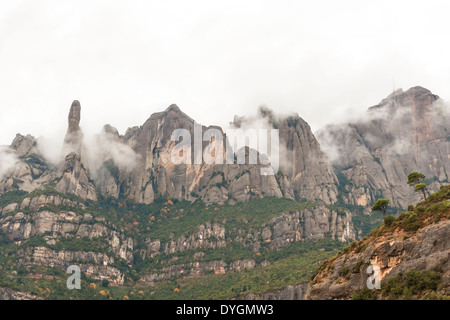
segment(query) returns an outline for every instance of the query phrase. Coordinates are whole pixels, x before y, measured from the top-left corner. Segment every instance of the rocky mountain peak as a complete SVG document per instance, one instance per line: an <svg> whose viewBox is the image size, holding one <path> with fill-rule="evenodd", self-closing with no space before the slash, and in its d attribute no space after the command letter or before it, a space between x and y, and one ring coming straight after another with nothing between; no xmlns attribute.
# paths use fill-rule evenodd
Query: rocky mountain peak
<svg viewBox="0 0 450 320"><path fill-rule="evenodd" d="M105 126L104 124L103 131L104 133L110 135L116 139L118 139L120 136L118 130L114 127L108 124L106 124Z"/></svg>
<svg viewBox="0 0 450 320"><path fill-rule="evenodd" d="M280 176L278 181L284 196L295 199L314 199L329 204L336 202L337 198L337 189L336 185L337 179L320 148L319 144L311 130L310 126L297 114L281 115L277 115L270 109L262 105L258 110L256 116L250 117L246 117L234 116L234 122L230 123L233 128L249 129L260 128L277 129L279 134L280 150ZM319 186L327 186L324 188Z"/></svg>
<svg viewBox="0 0 450 320"><path fill-rule="evenodd" d="M31 152L31 150L35 148L37 143L35 138L34 137L30 135L24 136L20 134L17 134L13 141L11 145L11 148L15 150L17 155L19 156L23 156Z"/></svg>
<svg viewBox="0 0 450 320"><path fill-rule="evenodd" d="M421 110L425 109L430 106L436 101L440 99L440 97L434 94L429 90L420 86L415 86L405 91L398 89L384 99L377 105L369 108L370 111L376 110L387 106L394 107L410 107L414 109Z"/></svg>
<svg viewBox="0 0 450 320"><path fill-rule="evenodd" d="M87 199L95 201L97 200L97 195L95 189L95 187L89 177L88 171L85 167L79 154L72 152L67 155L63 164L62 169L60 174L60 179L56 186L56 189L61 192L68 194L73 194L78 196L83 199Z"/></svg>
<svg viewBox="0 0 450 320"><path fill-rule="evenodd" d="M415 171L421 172L429 178L435 180L429 187L433 190L439 188L440 183L448 181L450 166L448 150L448 120L449 114L447 104L431 91L417 85L405 91L399 89L384 99L377 105L370 108L366 114L355 121L340 125L329 126L317 133L322 146L337 167L338 173L341 177L341 181L349 191L344 197L344 201L351 204L368 205L380 196L380 190L384 198L389 198L394 205L404 207L411 203L416 203L421 199L405 182L409 173Z"/></svg>
<svg viewBox="0 0 450 320"><path fill-rule="evenodd" d="M166 112L181 113L181 111L179 107L175 104L173 104L169 106L166 110Z"/></svg>
<svg viewBox="0 0 450 320"><path fill-rule="evenodd" d="M76 132L81 129L80 128L79 126L81 118L81 106L79 101L78 100L74 100L71 106L68 117L68 132L71 133Z"/></svg>
<svg viewBox="0 0 450 320"><path fill-rule="evenodd" d="M78 100L74 100L71 106L68 116L68 127L64 142L62 156L64 157L71 152L75 152L80 155L81 155L84 160L85 153L85 149L83 141L84 137L83 133L80 127L81 113L81 105Z"/></svg>

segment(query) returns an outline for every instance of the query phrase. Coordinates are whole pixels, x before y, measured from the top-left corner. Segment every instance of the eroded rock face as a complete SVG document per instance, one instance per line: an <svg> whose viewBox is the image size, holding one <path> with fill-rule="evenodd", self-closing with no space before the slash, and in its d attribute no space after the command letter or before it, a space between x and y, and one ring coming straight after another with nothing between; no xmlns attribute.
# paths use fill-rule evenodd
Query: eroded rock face
<svg viewBox="0 0 450 320"><path fill-rule="evenodd" d="M108 250L127 261L132 262L133 256L132 252L133 248L133 240L114 230L105 224L101 218L94 219L91 215L87 214L83 215L64 211L56 212L46 211L33 211L24 215L23 211L15 214L0 218L0 228L5 235L11 240L17 242L23 242L34 236L50 235L46 237L47 242L53 242L59 238L75 238L73 240L85 238L93 239L98 238L104 238L107 242L109 246ZM32 199L28 208L33 208L34 199ZM54 202L49 202L45 204L50 204ZM50 201L52 197L48 197Z"/></svg>
<svg viewBox="0 0 450 320"><path fill-rule="evenodd" d="M196 132L194 120L185 114L175 105L172 105L163 112L153 114L142 127L130 128L124 136L117 138L112 128L107 128L116 138L116 142L131 148L136 155L135 160L136 164L130 171L122 170L115 164L119 174L113 175L111 164L108 164L109 170L101 170L100 178L97 180L99 188L114 196L118 193L119 184L139 202L150 203L158 196L167 195L180 200L184 199L193 201L199 198L208 203L223 203L228 200L237 201L246 201L253 196L270 196L281 197L282 193L274 176L261 176L260 171L261 165L194 164L194 143ZM183 129L189 131L191 138L191 164L180 164L176 165L172 162L171 155L173 149L178 142L172 141L171 134L178 129ZM202 134L210 129L215 129L223 136L222 128L216 127L206 127L198 125L199 131L201 150L205 150L213 141L202 141ZM222 161L226 162L224 153Z"/></svg>
<svg viewBox="0 0 450 320"><path fill-rule="evenodd" d="M341 195L345 203L367 206L379 197L389 198L394 205L406 208L408 204L416 203L422 199L413 189L406 184L408 174L414 171L421 172L431 179L437 179L429 187L432 192L436 191L442 183L448 183L450 170L450 147L448 125L450 121L448 106L437 96L422 87L414 87L404 92L398 90L375 106L369 109L365 118L347 124L329 126L318 133L318 139L333 161L342 177L341 184L347 191Z"/></svg>
<svg viewBox="0 0 450 320"><path fill-rule="evenodd" d="M189 276L199 276L209 272L217 274L224 274L227 272L237 272L245 270L250 270L254 268L256 264L254 260L249 259L245 260L238 260L228 264L221 260L217 261L201 261L182 264L177 264L162 268L160 272L143 275L139 281L139 284L144 285L149 285L153 286L160 282L174 277Z"/></svg>
<svg viewBox="0 0 450 320"><path fill-rule="evenodd" d="M62 172L60 181L57 183L56 188L59 191L68 194L73 194L78 196L83 199L86 199L95 201L97 200L97 196L94 184L90 179L89 175L87 170L83 164L79 155L73 152L66 156L65 161L60 170Z"/></svg>
<svg viewBox="0 0 450 320"><path fill-rule="evenodd" d="M270 128L279 130L280 150L280 170L277 176L277 182L284 197L290 198L298 200L305 199L322 202L326 204L331 204L337 202L337 179L330 164L321 150L320 146L307 123L301 118L297 114L288 116L281 117L274 115L272 111L266 108L260 108L256 119L248 119L244 117L236 117L233 123L234 127L243 129L252 128L255 122L263 121Z"/></svg>
<svg viewBox="0 0 450 320"><path fill-rule="evenodd" d="M192 235L188 237L183 236L179 238L175 241L171 241L164 245L164 254L170 254L176 252L181 252L192 249L203 248L222 248L226 246L225 237L225 228L221 225L217 223L207 223L204 225L200 225L197 232Z"/></svg>
<svg viewBox="0 0 450 320"><path fill-rule="evenodd" d="M366 288L369 275L366 271L371 264L379 266L381 281L410 270L424 271L433 270L443 274L442 281L446 294L450 294L450 221L446 220L427 226L405 240L406 233L398 232L379 238L375 241L370 243L363 252L346 254L339 257L333 262L332 270L321 273L308 289L305 299L314 300L345 299L351 299L353 293ZM348 270L348 272L341 271Z"/></svg>
<svg viewBox="0 0 450 320"><path fill-rule="evenodd" d="M270 300L268 301L275 300L304 300L304 296L308 287L308 284L301 284L297 285L291 285L279 290L276 290L272 292L268 292L263 294L249 294L242 298L244 300L252 300L250 301L259 300Z"/></svg>
<svg viewBox="0 0 450 320"><path fill-rule="evenodd" d="M4 301L11 300L43 300L43 299L37 296L24 292L16 291L9 288L4 288L0 287L0 300Z"/></svg>
<svg viewBox="0 0 450 320"><path fill-rule="evenodd" d="M3 151L1 156L9 159L11 166L4 170L4 168L0 168L0 195L9 191L20 190L30 192L41 186L50 179L50 166L45 162L44 158L40 153L37 140L30 135L24 136L17 134L10 147L7 147L6 150L0 150Z"/></svg>
<svg viewBox="0 0 450 320"><path fill-rule="evenodd" d="M200 225L195 233L164 242L158 239L154 240L146 239L146 249L140 253L143 259L163 253L167 255L181 253L190 250L224 248L229 240L233 242L249 248L256 252L265 244L272 250L279 250L299 241L315 241L329 237L344 242L356 239L356 233L351 219L352 215L347 209L339 213L322 204L314 208L281 214L276 217L247 233L242 229L227 230L222 223L207 223Z"/></svg>
<svg viewBox="0 0 450 320"><path fill-rule="evenodd" d="M41 265L65 269L69 266L75 264L84 272L97 279L107 279L114 285L122 285L124 280L123 273L111 266L117 259L123 259L129 264L133 264L133 254L134 242L132 238L127 237L106 222L104 218L95 218L90 213L80 214L69 211L63 211L53 212L45 209L46 206L54 206L65 205L84 210L84 205L57 195L42 195L32 198L25 198L22 202L9 205L1 210L0 229L5 236L17 243L26 243L30 238L42 237L49 247L30 247L18 251L15 255L19 264L28 268L34 265ZM60 250L55 249L59 241L68 240L75 246L79 240L88 239L94 241L101 241L95 252L83 251L84 247L78 244L77 251L64 249ZM30 213L25 213L19 210L23 210Z"/></svg>
<svg viewBox="0 0 450 320"><path fill-rule="evenodd" d="M35 153L39 152L36 150L37 143L36 139L32 136L30 135L24 136L20 134L17 134L10 147L14 150L15 150L17 155L20 156L24 156L34 152Z"/></svg>
<svg viewBox="0 0 450 320"><path fill-rule="evenodd" d="M265 242L270 242L270 247L277 250L293 242L304 240L319 240L324 238L328 235L332 238L344 242L356 238L351 217L351 213L347 210L342 213L330 210L324 206L319 206L313 209L304 210L282 215L271 220L269 224L263 230L262 237Z"/></svg>
<svg viewBox="0 0 450 320"><path fill-rule="evenodd" d="M116 268L107 265L115 262L114 259L103 253L87 252L83 251L79 252L69 251L57 251L44 247L34 247L21 250L16 253L18 264L25 267L29 268L35 265L59 268L65 270L70 266L76 264L84 274L90 277L101 280L106 279L113 285L123 285L124 281L124 275Z"/></svg>
<svg viewBox="0 0 450 320"><path fill-rule="evenodd" d="M65 269L69 266L75 264L79 266L82 271L97 279L107 279L114 285L123 285L124 275L117 269L110 266L117 259L123 259L129 264L133 264L133 253L134 243L133 239L127 237L106 222L104 218L95 218L90 213L80 214L69 211L63 211L55 212L44 210L46 206L58 206L63 205L81 209L86 207L82 204L54 195L42 195L32 198L25 198L20 204L16 203L2 209L2 216L0 220L0 229L5 236L17 243L24 243L28 240L35 237L43 237L49 247L30 247L19 251L15 254L19 263L28 268L34 265L41 265ZM84 247L78 244L78 251L64 249L60 250L52 249L58 242L69 239L72 244L76 245L78 241L85 239L96 241L102 240L102 245L97 247L95 252L83 251ZM19 211L24 210L29 214Z"/></svg>
<svg viewBox="0 0 450 320"><path fill-rule="evenodd" d="M68 129L65 137L64 142L63 154L65 155L70 152L75 152L81 154L83 146L83 134L80 127L81 113L81 106L79 101L75 100L72 104L69 112L68 119Z"/></svg>

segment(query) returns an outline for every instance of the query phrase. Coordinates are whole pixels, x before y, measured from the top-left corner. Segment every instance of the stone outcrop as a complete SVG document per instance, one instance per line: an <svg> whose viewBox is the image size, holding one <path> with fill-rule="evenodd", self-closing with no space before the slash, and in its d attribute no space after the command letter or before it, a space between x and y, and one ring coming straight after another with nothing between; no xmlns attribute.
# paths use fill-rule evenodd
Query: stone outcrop
<svg viewBox="0 0 450 320"><path fill-rule="evenodd" d="M80 156L84 150L83 135L82 131L80 127L81 113L81 106L79 101L75 100L72 104L69 112L68 119L68 127L66 135L64 141L63 152L63 156L64 156L71 152L75 152Z"/></svg>
<svg viewBox="0 0 450 320"><path fill-rule="evenodd" d="M122 285L124 281L124 274L116 268L111 266L119 259L124 259L130 266L133 262L133 253L134 243L133 239L125 236L113 226L100 217L93 217L90 213L80 214L70 211L58 211L54 212L46 209L50 206L66 206L84 210L85 205L58 195L42 195L24 199L20 203L13 203L1 209L0 228L2 234L16 243L24 243L33 238L42 237L47 246L28 247L15 253L19 265L29 268L34 265L41 265L60 268L65 270L69 266L75 264L79 266L82 271L93 278L109 280L112 285ZM100 241L95 252L83 251L84 247L80 245L77 246L77 241L83 240ZM65 240L70 242L78 250L70 249L58 249L58 243Z"/></svg>
<svg viewBox="0 0 450 320"><path fill-rule="evenodd" d="M68 120L68 127L62 151L64 160L40 182L30 186L28 182L26 191L31 191L47 183L57 182L57 189L66 193L72 193L86 199L96 200L96 188L103 194L118 197L121 190L131 195L139 202L150 203L158 196L170 196L177 199L193 200L200 199L207 203L244 202L253 197L271 196L315 200L329 204L336 202L337 196L336 179L307 123L297 116L291 116L279 121L274 121L271 125L279 130L283 154L280 155L284 163L278 175L261 175L261 169L268 166L260 163L250 164L249 150L246 148L246 164L172 164L171 153L177 142L172 141L172 133L177 129L185 129L190 133L192 142L190 163L194 163L194 142L201 144L201 151L212 150L213 137L208 141L202 141L203 134L209 130L216 130L221 136L225 136L221 128L214 126L207 127L199 125L176 106L172 105L163 112L153 114L142 127L129 128L124 136L120 136L115 128L107 124L104 128L98 150L87 150L83 140L83 134L80 127L81 107L79 101L74 101L70 109ZM19 155L29 151L29 147L35 143L31 138L20 137L13 144ZM229 146L225 137L221 147L226 151ZM10 190L16 179L9 179ZM221 155L217 150L219 156L223 157L222 162L226 162L226 154ZM114 154L113 150L124 151L121 155ZM21 168L21 175L31 176ZM196 133L200 135L200 141L195 141ZM112 150L102 150L108 145ZM123 163L117 163L120 157ZM99 158L103 163L98 164ZM24 190L20 184L18 188Z"/></svg>
<svg viewBox="0 0 450 320"><path fill-rule="evenodd" d="M4 234L11 240L17 242L23 242L34 236L39 236L48 235L46 239L48 243L53 243L60 238L71 238L78 239L87 238L91 239L96 238L104 238L107 242L110 248L105 248L119 257L131 262L132 260L133 240L112 229L112 226L105 225L104 219L100 218L95 219L89 214L83 215L68 211L53 212L45 210L43 211L33 211L30 213L19 212L12 216L10 215L0 219L0 228Z"/></svg>
<svg viewBox="0 0 450 320"><path fill-rule="evenodd" d="M97 201L97 194L92 180L90 179L88 171L82 162L81 158L76 152L70 152L66 157L64 163L60 167L58 171L58 175L60 175L59 181L56 186L56 189L61 192L68 194L73 194L80 197L81 199Z"/></svg>
<svg viewBox="0 0 450 320"><path fill-rule="evenodd" d="M50 206L66 206L84 210L85 205L58 195L42 195L24 199L20 203L13 203L1 209L0 228L2 234L16 243L25 243L31 238L43 237L48 247L28 247L15 253L19 265L29 268L34 265L40 265L59 268L65 270L71 265L78 265L82 271L94 279L106 279L113 285L124 285L124 274L116 268L111 266L119 259L124 259L130 266L133 262L133 253L134 243L133 239L125 236L102 218L97 218L88 213L80 214L70 211L60 211L54 212L45 209ZM96 252L85 250L83 246L77 245L78 250L56 249L60 241L70 241L74 246L79 240L88 239L92 241L101 240L103 244L96 247Z"/></svg>
<svg viewBox="0 0 450 320"><path fill-rule="evenodd" d="M272 219L268 225L264 227L261 235L264 242L270 242L270 248L278 250L294 242L302 240L319 240L329 236L334 239L345 242L356 238L351 217L351 213L346 209L342 213L329 209L325 206L321 205L316 208L288 213L284 214Z"/></svg>
<svg viewBox="0 0 450 320"><path fill-rule="evenodd" d="M13 300L43 300L43 299L37 296L33 295L29 293L13 290L9 288L4 288L0 287L0 300L4 301Z"/></svg>
<svg viewBox="0 0 450 320"><path fill-rule="evenodd" d="M256 265L254 260L246 259L248 260L240 260L234 261L228 264L221 260L217 261L204 261L192 262L184 264L177 264L164 267L158 272L143 275L139 281L139 284L153 286L160 282L171 278L185 276L200 276L206 273L223 274L230 272L236 272L253 269Z"/></svg>
<svg viewBox="0 0 450 320"><path fill-rule="evenodd" d="M66 270L70 266L75 264L79 267L81 272L92 278L101 280L105 279L109 281L111 285L124 285L124 275L121 271L114 267L108 265L114 263L114 259L103 253L87 252L61 251L57 251L44 247L34 247L18 251L16 254L18 264L27 268L37 265L39 266L54 267Z"/></svg>
<svg viewBox="0 0 450 320"><path fill-rule="evenodd" d="M225 235L225 229L223 225L216 223L209 223L200 225L197 232L187 237L183 236L174 241L174 240L164 244L163 249L164 254L178 253L183 252L188 250L192 250L200 248L207 249L222 248L226 246Z"/></svg>
<svg viewBox="0 0 450 320"><path fill-rule="evenodd" d="M367 280L370 275L366 272L368 267L372 264L378 265L381 269L381 280L412 270L424 271L429 270L437 271L444 274L443 284L447 287L447 294L450 293L450 221L445 221L423 229L413 237L403 240L404 233L395 234L386 238L381 238L370 244L364 252L357 254L344 255L335 260L333 264L333 271L328 276L309 288L305 298L315 300L342 299L351 299L353 293L367 288ZM340 276L338 272L344 268L349 269L348 280ZM353 271L359 263L359 270Z"/></svg>
<svg viewBox="0 0 450 320"><path fill-rule="evenodd" d="M298 285L290 285L285 288L271 292L260 294L249 294L241 298L243 300L247 300L251 301L260 300L270 301L277 300L304 300L304 296L308 287L308 284L300 284Z"/></svg>
<svg viewBox="0 0 450 320"><path fill-rule="evenodd" d="M20 134L17 134L12 143L10 147L16 152L17 156L25 156L34 153L39 153L38 149L37 148L37 141L34 137L30 135L24 136Z"/></svg>
<svg viewBox="0 0 450 320"><path fill-rule="evenodd" d="M11 145L6 151L8 156L14 158L14 163L0 178L0 195L9 191L20 190L30 192L38 188L50 180L50 168L41 154L38 145L38 141L30 135L24 136L17 134Z"/></svg>
<svg viewBox="0 0 450 320"><path fill-rule="evenodd" d="M235 243L247 248L251 248L256 253L262 246L266 246L271 250L280 250L298 241L316 241L327 237L344 242L356 239L356 232L354 228L350 211L345 209L333 210L324 205L319 205L313 208L283 213L258 227L247 232L240 228L235 228L228 231L225 227L225 223L212 223L208 222L199 226L196 232L190 235L184 235L175 239L165 242L158 239L152 240L146 239L146 248L141 251L142 259L152 258L162 253L167 255L185 252L189 250L206 249L225 248L230 240Z"/></svg>

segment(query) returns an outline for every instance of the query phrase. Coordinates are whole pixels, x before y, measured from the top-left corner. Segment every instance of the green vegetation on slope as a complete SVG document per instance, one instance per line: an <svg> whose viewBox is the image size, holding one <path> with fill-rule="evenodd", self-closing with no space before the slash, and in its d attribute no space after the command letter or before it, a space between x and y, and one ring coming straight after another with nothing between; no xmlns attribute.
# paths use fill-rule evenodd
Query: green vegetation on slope
<svg viewBox="0 0 450 320"><path fill-rule="evenodd" d="M397 218L391 215L385 216L385 223L372 231L369 236L365 236L362 240L353 242L332 258L323 262L318 268L311 278L311 284L314 284L330 274L334 267L334 262L338 257L352 252L357 253L363 252L371 242L384 235L402 231L406 233L405 237L409 237L420 229L434 223L450 219L450 185L445 186L441 186L440 190L429 196L423 201L414 206L410 205L407 212L402 212ZM442 274L432 271L427 271L409 270L403 274L392 277L388 277L386 281L381 282L381 291L365 289L354 293L351 299L358 300L374 300L380 297L387 299L450 299L450 296L435 293L440 290L442 283ZM339 271L345 273L343 269Z"/></svg>
<svg viewBox="0 0 450 320"><path fill-rule="evenodd" d="M306 283L319 261L330 257L342 244L329 238L318 241L295 242L280 250L270 250L265 242L257 253L251 248L227 240L235 237L239 229L244 235L249 234L274 218L283 214L316 207L318 204L310 202L298 202L283 198L269 198L253 199L246 203L218 205L214 204L207 206L202 201L191 202L160 198L150 205L136 203L132 197L122 193L119 199L100 196L99 201L83 201L73 195L65 195L49 187L29 193L13 191L0 197L2 206L12 203L21 203L24 198L44 195L57 195L84 205L83 207L45 205L37 211L71 211L81 214L90 213L95 219L88 223L102 223L135 239L134 260L132 267L109 251L106 241L101 238L89 239L85 238L59 237L53 245L48 244L45 238L48 234L33 237L21 244L15 244L0 234L0 286L28 292L50 299L72 298L77 299L122 299L125 295L130 299L227 299L250 293L262 293L272 290L281 289L290 284ZM66 274L61 270L39 266L32 267L33 270L26 270L19 265L15 257L18 250L40 246L56 250L102 252L114 257L116 262L111 265L125 273L125 285L121 287L110 287L83 274L83 290L68 291L65 286ZM227 246L223 248L190 250L167 255L162 253L151 259L142 260L140 252L144 247L145 239L160 240L165 242L183 235L188 236L197 231L199 225L216 222L225 225ZM240 272L228 272L224 274L215 274L207 272L195 277L171 278L160 283L155 287L136 287L139 279L144 273L160 272L162 267L184 264L199 260L192 257L199 251L203 252L200 262L223 261L228 264L236 260L253 259L257 264L254 269ZM341 208L334 206L329 208L344 213ZM42 278L33 278L32 272L38 273ZM106 222L99 222L98 218L104 218ZM262 261L269 266L261 267ZM179 291L174 292L174 284ZM24 213L31 212L25 208Z"/></svg>

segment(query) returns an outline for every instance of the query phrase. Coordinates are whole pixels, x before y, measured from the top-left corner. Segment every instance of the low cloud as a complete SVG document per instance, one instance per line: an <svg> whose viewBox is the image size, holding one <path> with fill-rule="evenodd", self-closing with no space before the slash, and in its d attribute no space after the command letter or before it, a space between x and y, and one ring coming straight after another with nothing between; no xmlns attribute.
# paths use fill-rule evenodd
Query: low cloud
<svg viewBox="0 0 450 320"><path fill-rule="evenodd" d="M8 147L4 146L0 146L0 181L4 176L11 167L12 167L17 163L18 159L11 149Z"/></svg>
<svg viewBox="0 0 450 320"><path fill-rule="evenodd" d="M298 114L293 113L289 114L282 114L276 113L271 109L263 105L258 108L256 116L235 116L234 121L229 124L232 129L239 128L244 130L253 129L264 129L268 130L273 129L279 129L281 123L291 117L298 117ZM283 173L289 173L292 169L292 160L294 155L294 151L288 149L281 136L280 138L278 149L279 155L279 167Z"/></svg>
<svg viewBox="0 0 450 320"><path fill-rule="evenodd" d="M138 160L138 156L130 146L122 142L116 129L108 125L103 128L102 132L86 140L86 148L88 156L87 157L90 171L95 175L96 175L104 163L109 160L113 160L114 164L122 170L129 171L136 167Z"/></svg>

